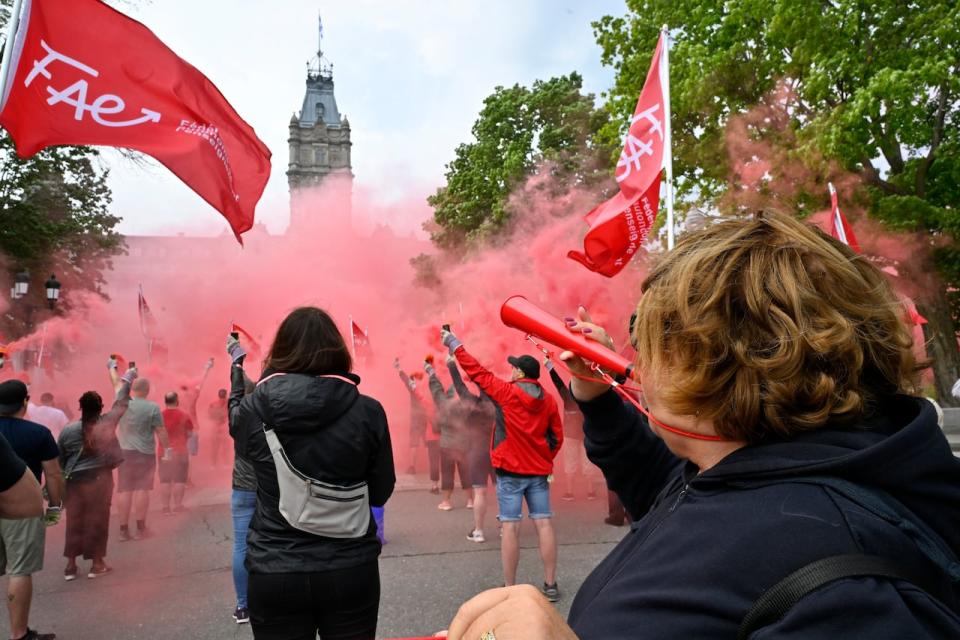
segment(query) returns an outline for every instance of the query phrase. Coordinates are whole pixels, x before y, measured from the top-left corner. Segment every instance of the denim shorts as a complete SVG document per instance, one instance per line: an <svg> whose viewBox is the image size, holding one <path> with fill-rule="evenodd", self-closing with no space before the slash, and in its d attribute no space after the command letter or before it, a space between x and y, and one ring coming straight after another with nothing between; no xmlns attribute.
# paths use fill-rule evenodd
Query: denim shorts
<svg viewBox="0 0 960 640"><path fill-rule="evenodd" d="M549 496L549 484L546 476L517 477L511 476L497 475L496 480L497 497L499 510L498 519L502 522L519 522L522 518L522 502L526 500L529 517L533 519L544 519L552 517Z"/></svg>

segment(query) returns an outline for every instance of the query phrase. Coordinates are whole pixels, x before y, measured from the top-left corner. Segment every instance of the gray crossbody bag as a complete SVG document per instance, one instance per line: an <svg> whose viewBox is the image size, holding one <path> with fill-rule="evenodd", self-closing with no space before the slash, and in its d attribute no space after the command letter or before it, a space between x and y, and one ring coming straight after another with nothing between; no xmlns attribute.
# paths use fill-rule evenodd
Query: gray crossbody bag
<svg viewBox="0 0 960 640"><path fill-rule="evenodd" d="M276 467L279 490L279 511L291 527L316 535L343 539L363 537L368 532L371 516L368 485L364 481L344 486L330 484L311 477L298 470L291 462L273 429L262 423L263 430Z"/></svg>
<svg viewBox="0 0 960 640"><path fill-rule="evenodd" d="M263 429L276 467L279 490L279 511L292 527L316 535L334 538L359 538L367 533L370 520L369 490L365 481L345 486L340 486L320 481L301 472L293 466L274 431L264 424Z"/></svg>

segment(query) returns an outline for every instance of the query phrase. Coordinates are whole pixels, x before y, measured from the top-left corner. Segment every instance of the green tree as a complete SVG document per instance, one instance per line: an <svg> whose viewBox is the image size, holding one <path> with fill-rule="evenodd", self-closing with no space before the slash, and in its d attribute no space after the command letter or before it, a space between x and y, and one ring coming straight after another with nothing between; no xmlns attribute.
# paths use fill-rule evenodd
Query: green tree
<svg viewBox="0 0 960 640"><path fill-rule="evenodd" d="M122 239L115 229L120 219L107 213L112 194L107 184L108 171L101 164L98 151L94 148L69 146L49 148L24 161L16 155L11 138L6 132L0 132L0 253L10 274L25 268L33 274L26 304L18 304L17 308L43 309L46 294L41 284L54 272L66 290L91 290L103 296L104 271L110 268L110 257L122 248ZM22 312L5 314L0 320L3 331L8 337L16 337L30 331L33 318ZM0 0L0 29L5 29L9 21L12 0ZM61 310L69 310L69 299L60 301ZM120 2L122 6L136 3Z"/></svg>
<svg viewBox="0 0 960 640"><path fill-rule="evenodd" d="M754 140L764 139L780 158L804 164L809 183L777 194L801 214L826 206L824 179L844 174L857 176L850 198L862 204L868 214L892 230L920 234L925 248L902 265L901 273L924 285L911 291L928 323L924 327L940 400L954 404L948 389L960 375L957 335L960 301L949 293L960 287L960 215L960 42L960 5L952 0L929 0L921 4L896 0L822 0L814 3L760 0L627 0L628 15L603 18L593 25L606 63L618 71L607 105L613 118L599 135L608 141L619 140L640 91L661 24L669 25L674 42L670 55L674 165L679 197L688 205L735 208L741 200L729 196L743 179L742 162L728 145L731 124L766 98L766 107L778 106L784 126L768 127L765 118L742 125L738 131ZM769 175L755 184L755 191L772 193L791 178L777 163L769 163ZM939 276L933 284L926 276L934 272Z"/></svg>
<svg viewBox="0 0 960 640"><path fill-rule="evenodd" d="M592 186L599 176L610 177L606 162L610 149L598 147L593 141L595 135L607 121L607 113L594 107L594 96L582 93L582 77L575 72L567 76L535 81L530 88L518 85L509 88L499 87L488 97L472 129L475 141L457 146L454 160L447 165L446 182L428 201L434 209L435 228L431 236L437 245L446 249L462 247L466 242L489 238L501 232L511 217L510 195L530 177L546 171L558 179L549 181L549 188Z"/></svg>
<svg viewBox="0 0 960 640"><path fill-rule="evenodd" d="M97 150L84 147L55 147L47 149L26 160L16 157L11 138L4 132L0 136L0 249L11 272L26 268L34 275L30 293L36 304L45 299L41 284L50 273L56 273L66 290L86 289L101 292L104 269L109 268L109 258L121 247L121 238L114 228L120 219L108 213L111 196L107 181L108 172L99 166ZM7 330L21 334L24 328L7 325Z"/></svg>

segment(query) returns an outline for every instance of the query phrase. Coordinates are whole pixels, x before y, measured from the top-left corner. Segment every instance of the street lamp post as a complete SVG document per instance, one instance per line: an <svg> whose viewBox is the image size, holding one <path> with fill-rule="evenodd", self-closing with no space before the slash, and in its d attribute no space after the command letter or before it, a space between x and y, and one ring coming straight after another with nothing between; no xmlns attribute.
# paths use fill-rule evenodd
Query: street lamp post
<svg viewBox="0 0 960 640"><path fill-rule="evenodd" d="M30 276L26 270L23 270L15 275L14 279L13 298L20 298L24 296L28 293Z"/></svg>
<svg viewBox="0 0 960 640"><path fill-rule="evenodd" d="M59 299L61 286L61 283L57 280L55 275L51 274L50 278L45 282L46 296L50 309L53 310Z"/></svg>

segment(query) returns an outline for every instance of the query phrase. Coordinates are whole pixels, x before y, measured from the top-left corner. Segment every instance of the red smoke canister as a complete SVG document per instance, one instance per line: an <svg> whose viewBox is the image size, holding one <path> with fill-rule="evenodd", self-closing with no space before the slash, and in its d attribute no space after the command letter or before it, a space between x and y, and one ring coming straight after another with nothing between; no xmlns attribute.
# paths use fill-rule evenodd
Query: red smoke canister
<svg viewBox="0 0 960 640"><path fill-rule="evenodd" d="M505 325L547 342L559 348L570 351L585 359L595 363L604 369L628 377L632 376L633 364L626 358L595 341L589 339L581 334L570 331L564 322L538 307L522 296L516 295L507 299L503 304L500 312L501 320Z"/></svg>

